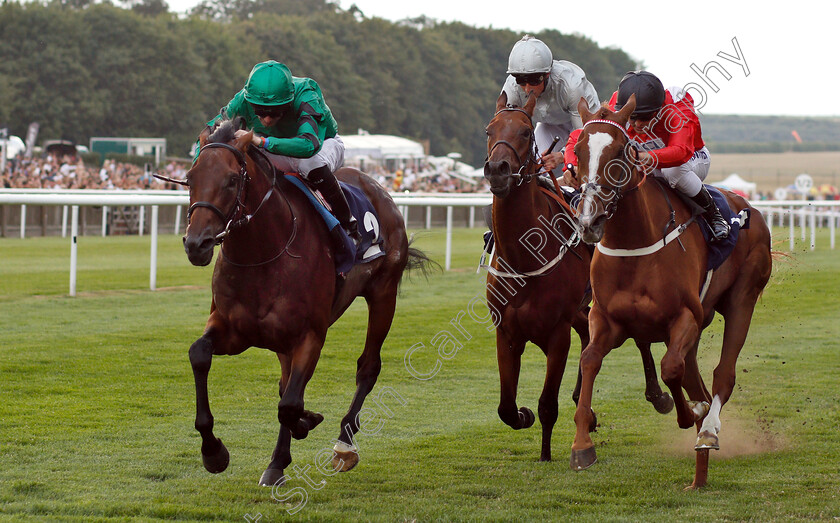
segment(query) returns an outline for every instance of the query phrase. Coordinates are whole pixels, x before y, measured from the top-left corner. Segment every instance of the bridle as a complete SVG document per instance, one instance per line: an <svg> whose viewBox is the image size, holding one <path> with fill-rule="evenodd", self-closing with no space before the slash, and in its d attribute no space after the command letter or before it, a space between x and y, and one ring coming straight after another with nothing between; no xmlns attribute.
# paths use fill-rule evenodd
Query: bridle
<svg viewBox="0 0 840 523"><path fill-rule="evenodd" d="M517 107L507 107L500 110L494 115L494 119L500 114L504 112L516 111L520 112L526 116L529 123L529 137L528 156L523 160L518 151L511 143L505 140L497 140L488 152L485 164L489 161L490 157L497 146L503 145L509 148L515 155L520 166L517 172L510 175L515 180L517 186L529 182L538 176L539 172L529 172L531 166L538 164L537 155L537 151L533 126L531 124L531 117L524 109Z"/></svg>
<svg viewBox="0 0 840 523"><path fill-rule="evenodd" d="M225 225L224 230L215 236L216 245L221 244L231 231L248 223L259 211L275 191L276 177L276 170L271 162L268 162L272 169L272 180L268 190L253 213L247 215L244 202L248 184L250 180L244 155L240 150L226 143L208 143L201 147L197 156L206 149L215 148L221 148L226 149L233 153L240 167L239 171L235 176L237 187L237 192L234 204L226 214L214 204L207 201L198 201L191 204L187 212L187 220L189 221L193 212L198 208L207 208L215 213ZM240 219L235 218L241 215Z"/></svg>
<svg viewBox="0 0 840 523"><path fill-rule="evenodd" d="M641 170L641 181L630 189L623 191L618 187L591 182L588 182L581 185L581 196L589 189L599 195L607 219L611 218L615 212L619 202L622 198L636 190L646 181L647 175L645 171ZM603 119L594 119L584 123L583 129L592 124L607 124L613 126L621 131L626 140L622 145L622 162L631 169L638 169L638 161L631 161L627 156L627 151L628 143L633 153L637 155L637 149L634 142L630 137L625 128L620 124L611 120Z"/></svg>

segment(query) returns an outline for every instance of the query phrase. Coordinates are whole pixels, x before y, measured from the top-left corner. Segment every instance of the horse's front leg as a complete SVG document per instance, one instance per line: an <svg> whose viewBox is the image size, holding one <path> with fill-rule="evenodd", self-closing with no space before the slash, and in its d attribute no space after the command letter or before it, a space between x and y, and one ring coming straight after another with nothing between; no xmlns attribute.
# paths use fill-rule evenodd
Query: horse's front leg
<svg viewBox="0 0 840 523"><path fill-rule="evenodd" d="M663 392L659 384L655 362L652 356L650 343L641 343L637 341L636 344L641 356L642 360L646 386L645 391L645 397L654 407L660 414L667 414L673 409L674 405L673 399L669 393Z"/></svg>
<svg viewBox="0 0 840 523"><path fill-rule="evenodd" d="M591 407L594 387L594 382L601 367L603 359L612 349L620 344L620 339L610 324L597 307L593 307L589 314L590 336L590 342L582 352L579 367L581 387L577 407L574 418L576 426L576 432L571 452L570 467L574 470L583 470L591 466L598 460L590 434L594 430L595 414Z"/></svg>
<svg viewBox="0 0 840 523"><path fill-rule="evenodd" d="M553 335L545 351L546 355L546 375L543 390L539 399L538 414L542 429L542 440L540 461L551 461L551 437L558 415L558 395L568 356L570 344L570 328L569 323L556 325Z"/></svg>
<svg viewBox="0 0 840 523"><path fill-rule="evenodd" d="M220 439L215 437L213 433L214 419L210 410L207 385L209 372L214 352L214 346L218 344L218 331L209 327L202 336L192 344L189 350L189 356L194 375L196 391L196 410L195 427L202 437L201 453L204 466L210 473L219 473L225 470L229 463L229 455L228 451Z"/></svg>
<svg viewBox="0 0 840 523"><path fill-rule="evenodd" d="M709 410L709 403L699 400L687 401L683 389L684 381L696 382L701 377L692 375L699 372L695 365L687 368L693 374L686 377L686 357L696 346L699 340L700 330L694 314L686 307L669 328L669 340L666 353L661 363L662 380L670 390L676 406L678 424L680 428L687 429L703 418Z"/></svg>
<svg viewBox="0 0 840 523"><path fill-rule="evenodd" d="M501 420L514 429L523 429L531 427L536 419L532 411L526 407L517 409L516 400L521 361L525 345L525 340L512 340L501 329L497 327L497 357L500 379L500 402L498 408L498 414Z"/></svg>
<svg viewBox="0 0 840 523"><path fill-rule="evenodd" d="M304 335L301 343L293 349L287 365L282 365L284 376L288 367L288 379L281 385L282 391L282 396L278 404L278 419L281 425L289 429L293 438L298 439L304 439L310 430L321 421L323 417L304 411L304 390L316 367L324 341L325 333L318 334L312 331Z"/></svg>

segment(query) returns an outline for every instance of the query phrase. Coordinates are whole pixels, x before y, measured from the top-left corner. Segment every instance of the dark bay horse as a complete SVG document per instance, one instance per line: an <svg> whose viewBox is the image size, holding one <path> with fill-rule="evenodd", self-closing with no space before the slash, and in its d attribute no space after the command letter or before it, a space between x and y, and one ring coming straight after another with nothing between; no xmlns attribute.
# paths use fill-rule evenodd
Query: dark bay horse
<svg viewBox="0 0 840 523"><path fill-rule="evenodd" d="M365 298L369 310L367 335L363 352L357 362L356 391L349 409L343 419L333 458L334 468L349 471L359 460L352 438L358 428L358 414L381 369L380 349L391 327L400 280L407 267L424 269L428 259L419 251L409 246L402 217L389 195L378 184L356 169L340 169L336 174L339 179L362 189L374 205L380 223L359 217L360 227L379 227L386 255L354 267L343 279L336 274L333 249L326 226L304 194L278 174L264 156L251 146L251 132L237 139L234 135L237 125L228 120L214 131L208 128L199 136L200 154L187 176L190 193L189 223L184 240L185 251L193 265L207 265L213 257L214 247L223 241L212 278L212 307L203 335L190 347L189 355L195 378L197 405L195 426L202 436L201 451L205 468L214 474L225 470L229 462L229 452L213 432L214 420L209 407L207 381L213 355L238 355L253 345L276 352L281 365L278 417L281 427L272 459L259 482L267 487L285 481L284 470L291 464L290 438L302 439L324 419L322 415L304 409L304 390L315 369L330 325L337 320L358 295Z"/></svg>
<svg viewBox="0 0 840 523"><path fill-rule="evenodd" d="M772 265L769 231L759 212L737 195L724 191L730 207L736 212L749 208L750 228L741 230L734 251L707 281L707 248L698 223L690 223L691 212L675 192L644 176L624 128L636 104L633 96L617 114L604 107L591 114L583 100L578 107L585 125L575 149L579 159L578 182L584 182L578 217L584 240L590 243L600 242L591 265L593 304L589 315L590 341L581 356L582 388L575 419L577 428L572 449L571 466L578 471L587 468L597 460L589 429L594 382L605 355L631 337L638 343L665 342L668 348L661 362L661 376L675 399L678 425L683 429L696 425L698 431L695 476L691 488L701 488L707 481L709 449L719 449L720 411L734 389L736 360L746 338L755 305L770 276ZM715 369L711 396L706 388L699 371L696 356L701 332L712 320L716 311L722 315L725 323L720 361ZM665 242L663 230L668 223L689 224L679 235L679 227L670 227L666 232L678 241Z"/></svg>
<svg viewBox="0 0 840 523"><path fill-rule="evenodd" d="M580 242L575 221L558 201L539 188L536 179L540 167L534 148L534 131L531 119L536 97L531 97L523 108L507 107L504 92L497 102L496 113L486 129L488 140L488 158L483 169L493 194L492 221L496 250L487 278L487 298L490 309L499 315L496 332L501 391L498 413L503 422L515 429L529 428L536 421L533 412L526 407L517 408L516 400L521 358L528 340L540 347L547 357L545 383L539 400L538 413L542 429L541 461L551 460L551 435L558 416L558 394L570 348L572 327L576 331L584 347L589 340L586 302L582 304L589 279L590 251ZM674 406L671 397L660 389L649 344L639 346L643 359L646 378L646 396L660 412L668 412ZM581 379L579 374L573 398L577 401ZM591 430L597 423L593 416Z"/></svg>

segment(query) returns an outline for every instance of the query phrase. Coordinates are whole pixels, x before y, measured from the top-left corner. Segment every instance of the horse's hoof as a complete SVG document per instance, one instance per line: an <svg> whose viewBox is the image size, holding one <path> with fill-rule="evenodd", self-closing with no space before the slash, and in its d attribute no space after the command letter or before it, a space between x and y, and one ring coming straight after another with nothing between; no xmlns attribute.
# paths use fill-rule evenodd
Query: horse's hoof
<svg viewBox="0 0 840 523"><path fill-rule="evenodd" d="M695 450L699 451L709 449L718 450L720 449L718 436L709 431L701 431L698 435L695 446Z"/></svg>
<svg viewBox="0 0 840 523"><path fill-rule="evenodd" d="M531 427L535 422L535 416L531 409L524 407L520 407L519 412L519 416L521 424L520 429L526 429Z"/></svg>
<svg viewBox="0 0 840 523"><path fill-rule="evenodd" d="M283 470L268 468L263 473L259 481L259 485L265 487L284 486L286 479L286 477Z"/></svg>
<svg viewBox="0 0 840 523"><path fill-rule="evenodd" d="M570 469L577 471L584 470L596 463L597 459L595 447L594 446L587 449L579 450L572 450L570 462Z"/></svg>
<svg viewBox="0 0 840 523"><path fill-rule="evenodd" d="M334 448L332 462L333 469L339 472L347 472L356 466L359 461L359 457L357 449L348 445L339 442Z"/></svg>
<svg viewBox="0 0 840 523"><path fill-rule="evenodd" d="M656 411L662 414L666 414L672 411L674 407L674 401L671 395L667 392L663 392L657 399L651 401Z"/></svg>
<svg viewBox="0 0 840 523"><path fill-rule="evenodd" d="M230 458L229 453L225 446L218 437L216 440L219 445L219 448L215 454L209 455L202 454L202 458L203 464L206 470L211 473L221 473L228 467Z"/></svg>
<svg viewBox="0 0 840 523"><path fill-rule="evenodd" d="M705 401L689 401L688 405L695 417L695 422L703 419L708 413L710 409L710 404Z"/></svg>

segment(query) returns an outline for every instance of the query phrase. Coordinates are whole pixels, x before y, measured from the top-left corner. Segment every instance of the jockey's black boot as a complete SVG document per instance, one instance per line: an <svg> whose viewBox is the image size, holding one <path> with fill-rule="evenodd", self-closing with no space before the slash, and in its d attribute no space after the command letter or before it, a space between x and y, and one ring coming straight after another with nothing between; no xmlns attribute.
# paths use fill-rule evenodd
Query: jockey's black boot
<svg viewBox="0 0 840 523"><path fill-rule="evenodd" d="M335 176L327 166L323 166L310 171L307 179L314 188L320 191L331 207L334 214L342 227L353 241L358 246L361 241L361 237L358 231L357 221L352 215L346 198Z"/></svg>
<svg viewBox="0 0 840 523"><path fill-rule="evenodd" d="M705 186L702 186L701 191L695 196L690 198L704 209L703 215L713 230L713 241L716 242L724 240L729 236L730 230L730 226L721 214L712 197Z"/></svg>

